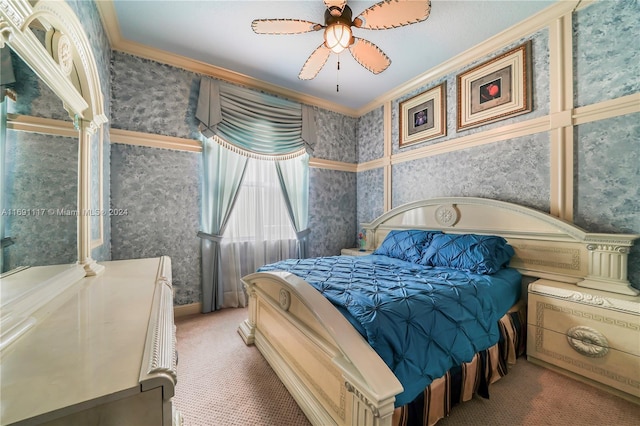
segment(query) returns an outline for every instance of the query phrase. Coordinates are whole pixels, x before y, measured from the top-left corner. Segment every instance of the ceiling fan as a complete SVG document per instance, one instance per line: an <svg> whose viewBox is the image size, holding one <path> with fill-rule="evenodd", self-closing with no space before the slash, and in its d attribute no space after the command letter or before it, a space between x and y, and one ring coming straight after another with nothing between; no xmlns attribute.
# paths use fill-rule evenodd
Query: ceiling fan
<svg viewBox="0 0 640 426"><path fill-rule="evenodd" d="M345 0L323 0L327 8L324 14L324 25L305 20L293 19L257 19L252 22L252 30L258 34L300 34L324 29L324 41L309 57L303 66L298 76L301 80L309 80L315 78L326 62L332 52L339 54L347 48L355 60L372 73L377 74L387 69L391 62L387 55L373 43L367 40L353 36L352 27L377 30L396 28L424 21L428 18L431 6L429 0L424 1L406 0L384 0L366 9L352 20L352 11Z"/></svg>

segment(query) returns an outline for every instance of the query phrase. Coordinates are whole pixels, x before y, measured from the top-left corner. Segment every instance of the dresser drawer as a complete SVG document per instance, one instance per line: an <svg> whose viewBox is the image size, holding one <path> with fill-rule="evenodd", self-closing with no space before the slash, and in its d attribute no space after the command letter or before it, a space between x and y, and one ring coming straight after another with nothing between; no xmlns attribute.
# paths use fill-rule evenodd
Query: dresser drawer
<svg viewBox="0 0 640 426"><path fill-rule="evenodd" d="M597 344L631 354L640 357L640 317L629 313L608 309L598 306L587 305L565 300L561 300L537 294L529 294L528 307L529 311L528 318L529 324L565 335L570 335L575 338L589 340ZM604 336L604 340L597 339L598 334Z"/></svg>
<svg viewBox="0 0 640 426"><path fill-rule="evenodd" d="M584 345L594 351L598 356L588 356L578 351L570 344L566 334L559 333L555 331L529 324L527 331L528 335L527 342L527 355L574 373L609 386L634 396L640 399L640 357L611 348L594 348L590 346L588 341ZM580 341L573 344L580 346Z"/></svg>
<svg viewBox="0 0 640 426"><path fill-rule="evenodd" d="M539 360L621 392L625 395L631 395L635 401L640 401L640 302L640 298L582 289L574 285L544 280L539 280L529 285L528 302L527 355L533 360Z"/></svg>

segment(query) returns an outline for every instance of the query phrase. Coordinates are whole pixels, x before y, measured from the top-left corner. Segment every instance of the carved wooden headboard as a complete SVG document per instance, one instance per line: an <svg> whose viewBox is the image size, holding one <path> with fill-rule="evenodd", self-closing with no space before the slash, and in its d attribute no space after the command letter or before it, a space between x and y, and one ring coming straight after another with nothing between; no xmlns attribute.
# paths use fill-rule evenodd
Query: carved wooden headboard
<svg viewBox="0 0 640 426"><path fill-rule="evenodd" d="M509 265L518 269L523 275L571 283L584 287L624 294L639 295L640 291L631 286L627 276L627 262L630 248L640 235L632 234L617 234L589 233L572 224L537 210L511 203L482 198L452 197L422 200L396 207L373 221L362 225L367 233L367 249L373 249L379 246L389 231L396 229L429 229L458 234L467 233L503 236L516 251Z"/></svg>

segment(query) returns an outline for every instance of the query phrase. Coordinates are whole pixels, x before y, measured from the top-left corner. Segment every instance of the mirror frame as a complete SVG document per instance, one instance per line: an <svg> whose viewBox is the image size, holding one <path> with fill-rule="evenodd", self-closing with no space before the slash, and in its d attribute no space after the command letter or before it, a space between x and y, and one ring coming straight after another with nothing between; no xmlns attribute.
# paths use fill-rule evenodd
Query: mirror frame
<svg viewBox="0 0 640 426"><path fill-rule="evenodd" d="M65 109L73 120L78 134L78 144L77 249L77 264L83 267L86 276L96 275L105 268L91 258L91 249L96 246L92 241L90 208L91 208L91 137L98 131L102 140L102 126L109 120L104 113L104 104L97 66L89 41L79 20L71 8L63 1L40 1L32 6L28 0L0 0L0 47L9 46L62 101ZM41 43L28 27L34 20L38 20L47 27L47 49Z"/></svg>

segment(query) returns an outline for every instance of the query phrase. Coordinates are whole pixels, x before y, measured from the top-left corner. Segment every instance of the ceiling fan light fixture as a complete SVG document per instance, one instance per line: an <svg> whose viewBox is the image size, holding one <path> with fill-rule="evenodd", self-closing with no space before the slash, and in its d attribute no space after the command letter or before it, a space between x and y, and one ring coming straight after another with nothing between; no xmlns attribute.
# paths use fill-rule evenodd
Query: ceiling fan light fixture
<svg viewBox="0 0 640 426"><path fill-rule="evenodd" d="M335 53L339 54L351 45L353 40L351 29L349 25L341 22L337 22L326 27L324 34L325 45Z"/></svg>

